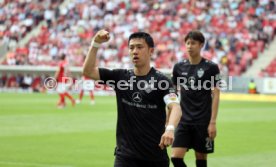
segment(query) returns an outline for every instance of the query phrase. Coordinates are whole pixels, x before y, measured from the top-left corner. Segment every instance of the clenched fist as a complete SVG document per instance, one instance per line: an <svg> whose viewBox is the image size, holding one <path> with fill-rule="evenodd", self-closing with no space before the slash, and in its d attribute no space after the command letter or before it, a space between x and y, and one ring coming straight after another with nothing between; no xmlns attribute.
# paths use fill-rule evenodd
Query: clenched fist
<svg viewBox="0 0 276 167"><path fill-rule="evenodd" d="M98 31L94 37L94 41L101 44L102 43L106 42L110 39L109 32L105 30L101 29L103 30Z"/></svg>

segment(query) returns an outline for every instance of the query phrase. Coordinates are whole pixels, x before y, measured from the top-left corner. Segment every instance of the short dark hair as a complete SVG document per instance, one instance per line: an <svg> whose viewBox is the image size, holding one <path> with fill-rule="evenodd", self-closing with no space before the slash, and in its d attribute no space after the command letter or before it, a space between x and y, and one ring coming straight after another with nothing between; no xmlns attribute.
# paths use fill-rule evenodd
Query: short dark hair
<svg viewBox="0 0 276 167"><path fill-rule="evenodd" d="M192 39L196 41L200 41L199 42L204 44L205 40L205 39L204 35L199 31L197 30L193 30L189 32L185 37L184 41L186 42L188 39Z"/></svg>
<svg viewBox="0 0 276 167"><path fill-rule="evenodd" d="M153 39L148 33L142 32L136 32L132 34L131 34L128 41L128 46L130 41L130 40L136 38L140 38L145 39L145 41L150 48L153 48L154 47L154 43Z"/></svg>
<svg viewBox="0 0 276 167"><path fill-rule="evenodd" d="M63 53L60 58L61 60L65 60L66 56L67 55Z"/></svg>

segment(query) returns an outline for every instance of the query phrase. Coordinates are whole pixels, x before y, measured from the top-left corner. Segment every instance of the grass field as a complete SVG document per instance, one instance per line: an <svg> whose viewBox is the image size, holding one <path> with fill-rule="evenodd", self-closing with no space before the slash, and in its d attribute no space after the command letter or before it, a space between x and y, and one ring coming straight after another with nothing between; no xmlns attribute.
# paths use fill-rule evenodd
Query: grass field
<svg viewBox="0 0 276 167"><path fill-rule="evenodd" d="M91 106L86 95L83 102L73 108L69 105L66 109L57 109L55 105L57 100L57 95L35 94L22 94L0 93L0 167L112 167L114 158L113 154L115 143L116 111L115 97L96 97L96 105ZM256 102L244 102L222 101L220 107L220 111L218 119L218 135L216 141L215 153L209 156L209 166L214 167L266 167L275 166L276 162L276 103ZM191 151L187 153L186 161L189 167L195 167L194 162L194 153Z"/></svg>

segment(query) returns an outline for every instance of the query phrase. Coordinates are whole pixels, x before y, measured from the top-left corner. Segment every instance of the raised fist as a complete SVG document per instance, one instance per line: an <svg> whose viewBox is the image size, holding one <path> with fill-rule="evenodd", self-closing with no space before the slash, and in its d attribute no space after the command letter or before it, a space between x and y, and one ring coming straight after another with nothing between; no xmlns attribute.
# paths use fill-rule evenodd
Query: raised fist
<svg viewBox="0 0 276 167"><path fill-rule="evenodd" d="M102 43L106 42L110 39L109 32L105 30L101 29L103 30L98 31L94 37L94 41L98 43Z"/></svg>

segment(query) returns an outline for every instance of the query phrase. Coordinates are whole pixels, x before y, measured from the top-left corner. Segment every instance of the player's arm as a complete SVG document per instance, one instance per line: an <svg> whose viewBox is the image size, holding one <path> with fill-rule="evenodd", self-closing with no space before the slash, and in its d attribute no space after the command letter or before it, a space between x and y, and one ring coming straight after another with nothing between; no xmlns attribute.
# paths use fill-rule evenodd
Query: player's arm
<svg viewBox="0 0 276 167"><path fill-rule="evenodd" d="M161 138L160 143L159 145L161 149L163 149L168 146L172 144L174 139L174 135L175 127L177 127L178 124L182 115L181 106L180 108L179 101L176 94L174 93L170 93L164 97L164 100L167 105L168 113L167 117L168 116L167 120L168 120L165 131Z"/></svg>
<svg viewBox="0 0 276 167"><path fill-rule="evenodd" d="M169 120L171 113L172 109L169 109L169 106L166 106L166 126L169 125ZM178 93L178 94L180 97L180 92L179 92L180 88L181 87L177 87L175 84L174 87L175 89ZM180 98L178 96L179 100Z"/></svg>
<svg viewBox="0 0 276 167"><path fill-rule="evenodd" d="M181 108L179 104L180 103L172 102L174 103L170 103L167 108L168 108L168 113L169 111L168 117L169 115L168 120L168 122L166 127L167 127L167 130L171 128L168 128L170 126L172 127L171 130L172 128L174 132L175 126L176 128L178 124L182 115Z"/></svg>
<svg viewBox="0 0 276 167"><path fill-rule="evenodd" d="M215 138L217 133L216 126L216 121L218 113L218 109L220 96L220 92L219 88L215 87L212 91L212 110L211 117L208 128L209 137L212 139L214 139Z"/></svg>
<svg viewBox="0 0 276 167"><path fill-rule="evenodd" d="M54 77L57 81L58 77L58 76L60 72L60 68L58 66L58 69L55 73Z"/></svg>
<svg viewBox="0 0 276 167"><path fill-rule="evenodd" d="M97 32L93 39L84 63L83 70L83 74L84 76L95 80L99 80L100 78L99 69L96 65L96 57L98 49L98 48L100 45L101 44L108 41L110 37L109 36L109 32L104 30L101 30Z"/></svg>
<svg viewBox="0 0 276 167"><path fill-rule="evenodd" d="M211 69L214 75L211 76L215 77L215 84L213 88L212 89L212 106L211 117L208 128L208 133L210 138L213 139L216 137L217 131L216 127L216 123L218 112L219 103L220 95L219 83L220 79L220 75L218 66L213 66L215 67Z"/></svg>
<svg viewBox="0 0 276 167"><path fill-rule="evenodd" d="M177 66L176 64L173 68L172 77L171 75L171 80L173 84L173 86L176 91L180 96L180 87L177 82L177 75L178 77L176 70L177 72ZM166 115L167 113L166 122L166 127L169 123L169 120L171 113L172 110L168 108L168 105L166 108Z"/></svg>

